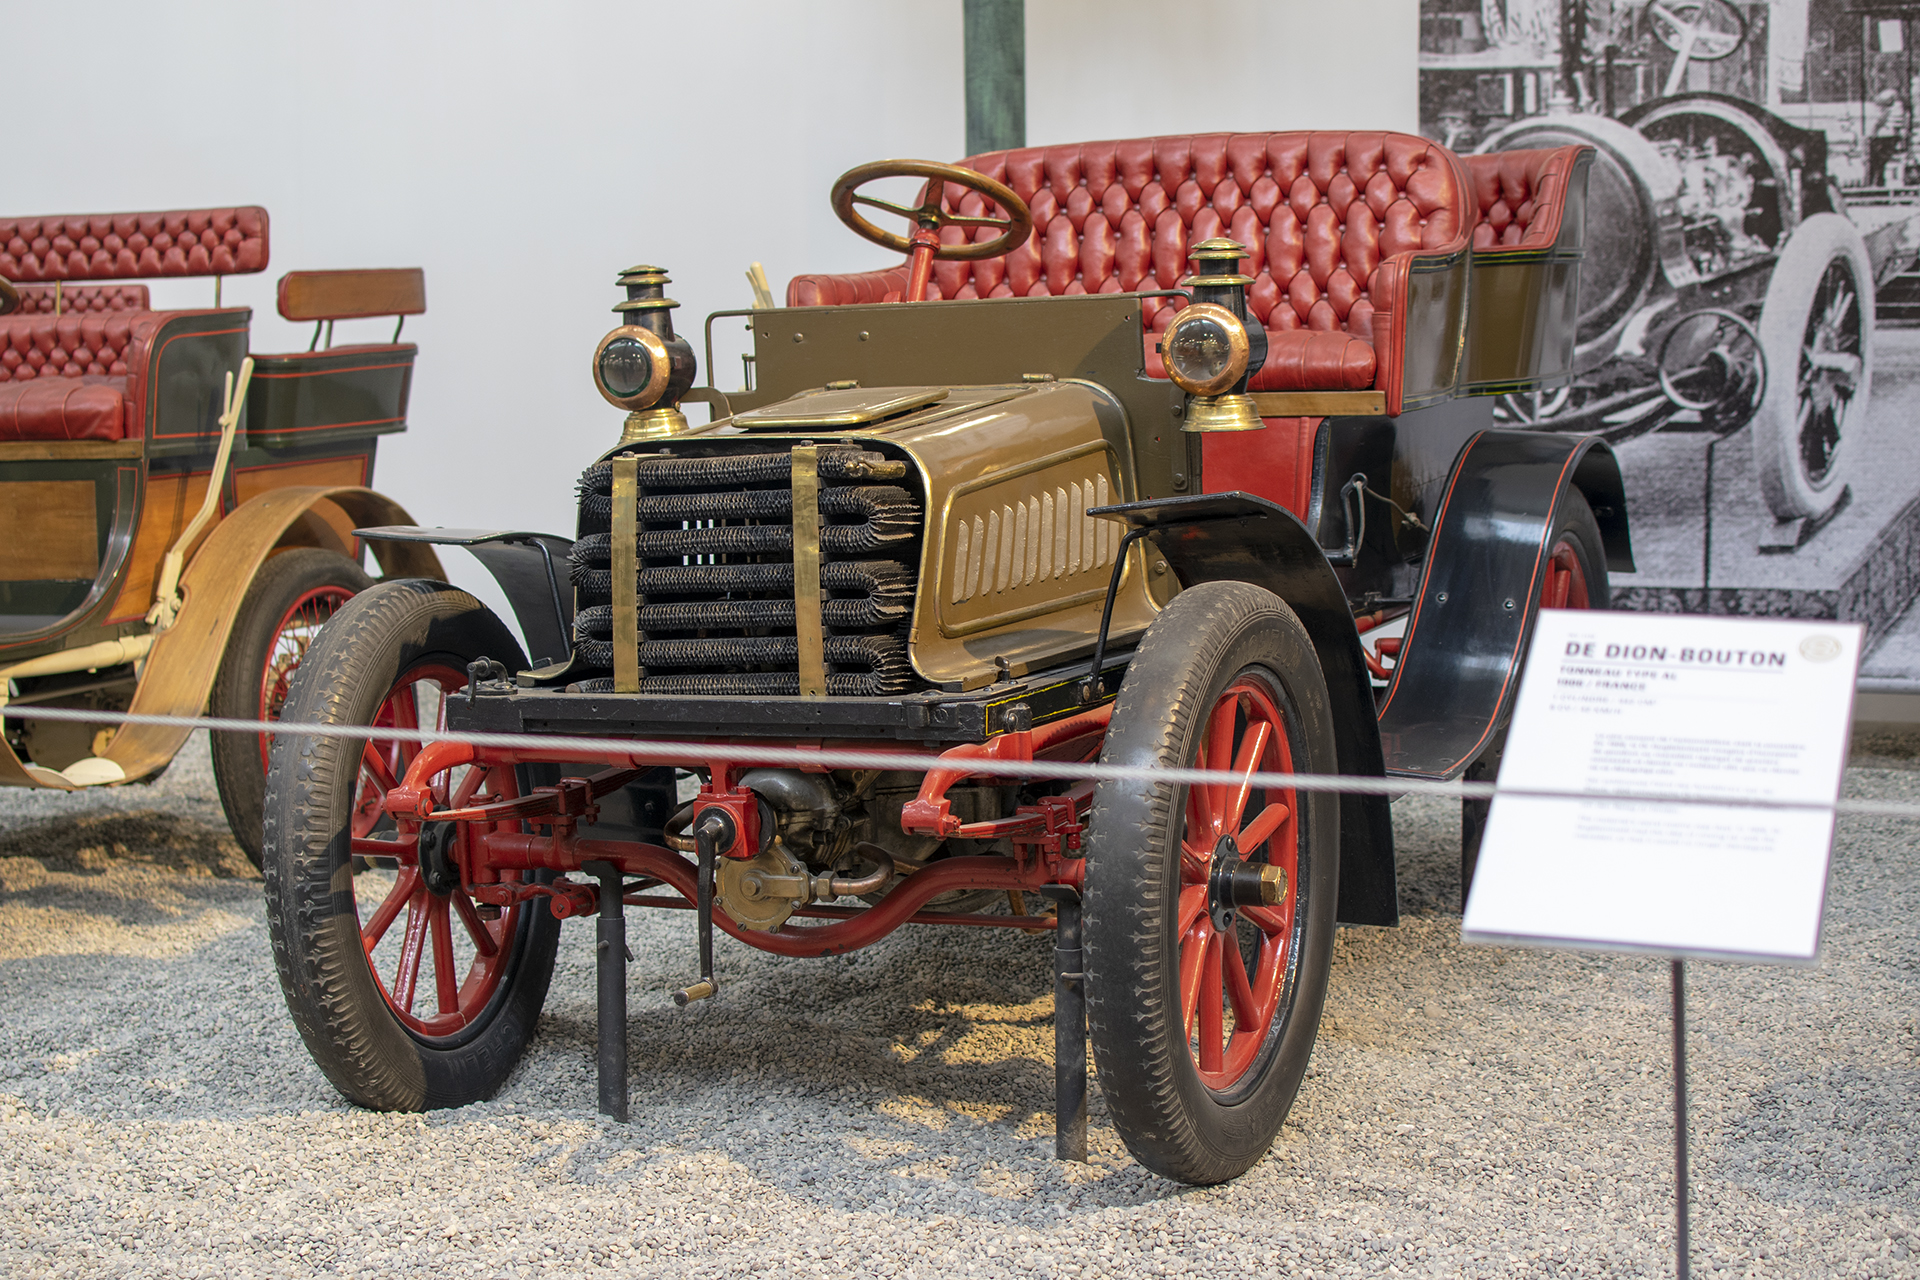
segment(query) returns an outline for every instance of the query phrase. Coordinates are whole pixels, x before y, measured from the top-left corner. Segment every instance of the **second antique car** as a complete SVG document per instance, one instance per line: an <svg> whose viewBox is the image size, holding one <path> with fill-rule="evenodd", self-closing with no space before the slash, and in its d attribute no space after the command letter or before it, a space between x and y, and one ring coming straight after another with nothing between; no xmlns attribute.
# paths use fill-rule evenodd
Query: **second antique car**
<svg viewBox="0 0 1920 1280"><path fill-rule="evenodd" d="M1551 385L1571 373L1587 148L1503 156L1493 244L1474 247L1482 212L1467 165L1437 143L1396 133L1291 133L1154 138L868 165L841 176L831 198L843 222L906 260L873 273L797 277L783 307L752 311L752 389L695 388L695 350L675 328L664 269L634 266L591 367L599 393L627 413L623 434L580 474L574 536L384 526L356 531L378 543L518 547L509 596L538 662L488 608L440 580L386 582L338 610L293 679L285 721L509 733L511 745L277 734L266 811L268 919L289 1009L317 1063L347 1099L388 1110L453 1106L493 1094L514 1068L545 1000L561 917L598 916L601 1109L626 1116L625 908L687 909L695 942L680 1003L727 997L714 932L780 956L829 956L868 946L906 923L1055 931L1059 1150L1084 1154L1086 1029L1115 1128L1145 1167L1193 1184L1231 1179L1266 1152L1303 1082L1328 983L1336 921L1392 926L1399 911L1388 797L1276 786L1272 776L1490 777L1537 610L1607 606L1609 568L1632 567L1621 476L1608 447L1586 437L1493 428L1493 395ZM1021 776L1028 761L1134 769L1094 781ZM885 767L847 767L806 753L850 748L920 753ZM924 182L917 205L887 202L862 189L887 176ZM564 550L572 592L540 587L539 557ZM1219 774L1193 787L1163 775L1185 765ZM689 425L681 403L711 404L712 423ZM907 235L873 224L875 211L905 218Z"/></svg>
<svg viewBox="0 0 1920 1280"><path fill-rule="evenodd" d="M403 431L416 346L399 341L400 323L426 308L420 270L291 272L277 284L280 315L316 326L308 351L249 356L250 308L220 305L223 277L264 271L270 258L267 210L233 208L0 219L0 708L51 708L258 720L276 717L290 677L320 624L368 582L354 525L407 518L398 504L369 488L379 436ZM151 780L188 740L186 728L6 716L0 754L0 785L70 790ZM267 748L261 735L215 734L211 746L214 779L236 841L258 863ZM213 276L212 308L154 310L145 280ZM373 549L388 574L440 574L431 548L383 543ZM392 341L333 346L336 321L397 317Z"/></svg>

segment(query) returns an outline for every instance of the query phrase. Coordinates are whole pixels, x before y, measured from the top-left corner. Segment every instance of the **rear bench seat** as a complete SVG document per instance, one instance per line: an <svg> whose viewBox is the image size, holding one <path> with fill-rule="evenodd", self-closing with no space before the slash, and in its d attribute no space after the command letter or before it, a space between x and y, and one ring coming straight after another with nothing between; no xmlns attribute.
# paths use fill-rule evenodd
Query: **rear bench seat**
<svg viewBox="0 0 1920 1280"><path fill-rule="evenodd" d="M255 356L255 369L248 400L248 438L277 448L312 443L338 433L363 435L403 430L417 345L398 341L406 318L427 310L422 268L290 272L281 278L276 294L279 313L289 321L316 325L309 351ZM396 323L391 342L332 346L333 326L337 321L395 317Z"/></svg>
<svg viewBox="0 0 1920 1280"><path fill-rule="evenodd" d="M1029 297L1174 288L1189 273L1187 246L1212 236L1227 235L1248 247L1249 308L1268 333L1269 355L1250 382L1252 391L1383 389L1390 414L1400 412L1409 271L1413 257L1459 255L1482 217L1467 168L1455 154L1426 139L1398 133L1292 132L1164 137L992 152L959 163L1009 185L1031 207L1036 232L1025 246L998 259L936 262L930 298ZM797 276L788 287L788 306L878 302L901 295L907 279L904 266L879 272ZM1145 299L1142 306L1147 373L1164 377L1157 341L1181 305L1178 299ZM963 215L987 213L985 198L950 185L946 197ZM947 227L942 238L960 243L966 231Z"/></svg>
<svg viewBox="0 0 1920 1280"><path fill-rule="evenodd" d="M153 340L169 317L192 313L151 311L146 285L92 286L66 282L250 273L264 269L268 256L266 211L256 207L163 212L0 219L0 275L22 286L20 310L0 318L0 441L116 441L140 436L145 418L146 381ZM60 315L53 314L55 281L60 282Z"/></svg>

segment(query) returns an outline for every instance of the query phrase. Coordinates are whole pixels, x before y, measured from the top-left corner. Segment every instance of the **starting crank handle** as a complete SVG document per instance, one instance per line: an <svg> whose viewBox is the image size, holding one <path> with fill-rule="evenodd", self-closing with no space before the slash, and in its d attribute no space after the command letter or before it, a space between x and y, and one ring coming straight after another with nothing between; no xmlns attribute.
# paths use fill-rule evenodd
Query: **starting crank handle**
<svg viewBox="0 0 1920 1280"><path fill-rule="evenodd" d="M698 937L699 981L673 994L673 999L678 1008L717 995L718 987L713 974L713 904L717 851L722 843L731 844L735 836L732 820L722 810L710 809L695 823L694 836L697 854L696 911Z"/></svg>

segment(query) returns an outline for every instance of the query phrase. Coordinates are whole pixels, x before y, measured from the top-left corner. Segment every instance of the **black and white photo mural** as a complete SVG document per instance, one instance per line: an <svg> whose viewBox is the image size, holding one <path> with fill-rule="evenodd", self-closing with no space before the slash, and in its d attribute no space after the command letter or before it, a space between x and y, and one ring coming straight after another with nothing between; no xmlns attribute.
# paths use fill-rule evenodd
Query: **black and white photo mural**
<svg viewBox="0 0 1920 1280"><path fill-rule="evenodd" d="M1589 183L1576 376L1567 387L1497 401L1495 418L1509 427L1595 433L1613 442L1626 474L1638 572L1614 577L1615 604L1629 609L1848 618L1868 625L1865 687L1920 690L1920 392L1920 151L1913 128L1920 78L1920 0L1421 0L1420 129L1460 153L1589 144L1598 150Z"/></svg>

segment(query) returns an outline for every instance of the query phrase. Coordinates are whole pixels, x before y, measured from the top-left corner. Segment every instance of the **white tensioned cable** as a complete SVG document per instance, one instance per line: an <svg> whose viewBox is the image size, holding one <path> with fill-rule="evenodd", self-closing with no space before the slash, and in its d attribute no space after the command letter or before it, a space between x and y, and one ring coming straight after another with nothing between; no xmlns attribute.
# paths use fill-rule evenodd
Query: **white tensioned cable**
<svg viewBox="0 0 1920 1280"><path fill-rule="evenodd" d="M678 740L605 738L551 734L474 733L445 730L292 723L229 718L137 715L80 709L6 705L0 712L7 719L40 719L98 724L143 725L307 737L443 742L507 749L535 748L555 760L606 753L660 757L663 764L684 757L801 767L925 771L938 768L962 768L981 776L1093 781L1153 778L1179 785L1236 783L1254 787L1322 792L1488 799L1498 795L1614 802L1667 803L1781 810L1825 810L1844 815L1920 819L1920 803L1846 799L1829 804L1617 791L1603 792L1495 786L1491 783L1342 775L1275 773L1101 765L1096 763L967 759L948 761L930 752L799 748Z"/></svg>

